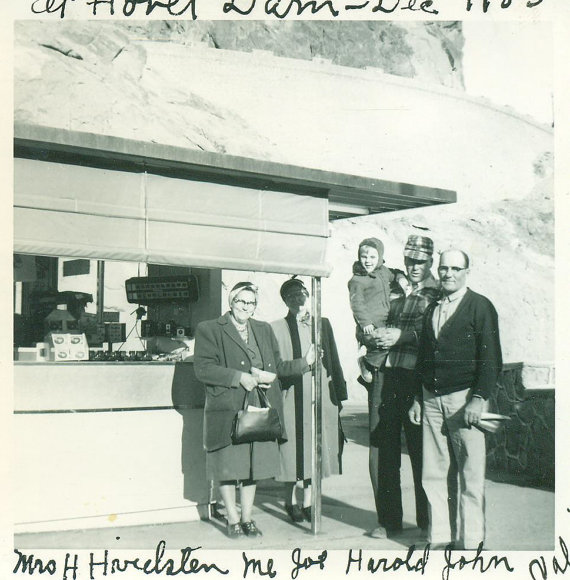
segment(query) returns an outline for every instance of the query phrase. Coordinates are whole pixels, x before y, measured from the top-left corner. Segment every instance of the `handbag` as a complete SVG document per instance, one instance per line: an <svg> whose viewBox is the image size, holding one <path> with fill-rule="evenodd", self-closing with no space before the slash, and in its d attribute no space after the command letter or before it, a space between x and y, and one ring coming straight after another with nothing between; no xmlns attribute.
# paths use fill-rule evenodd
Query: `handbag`
<svg viewBox="0 0 570 580"><path fill-rule="evenodd" d="M282 433L282 428L279 416L277 410L271 406L264 391L258 387L255 388L261 407L252 406L250 398L254 390L248 392L244 400L244 404L242 409L238 411L234 419L231 436L233 444L270 441L274 441L280 438Z"/></svg>

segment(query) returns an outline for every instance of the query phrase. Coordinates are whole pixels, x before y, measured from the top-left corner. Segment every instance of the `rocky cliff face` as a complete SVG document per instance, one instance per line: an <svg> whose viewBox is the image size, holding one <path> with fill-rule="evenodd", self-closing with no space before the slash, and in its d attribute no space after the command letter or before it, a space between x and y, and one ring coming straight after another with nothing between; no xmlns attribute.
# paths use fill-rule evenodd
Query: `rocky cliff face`
<svg viewBox="0 0 570 580"><path fill-rule="evenodd" d="M463 88L462 54L463 40L460 22L420 22L401 25L396 22L290 21L152 21L139 25L131 23L79 22L46 26L41 23L27 23L21 27L20 41L40 42L46 32L52 39L42 44L71 57L89 60L95 58L103 60L115 59L131 42L145 40L179 43L185 45L201 43L212 48L248 52L257 50L268 51L277 56L308 60L317 58L328 60L335 64L355 68L376 67L387 73L457 88Z"/></svg>

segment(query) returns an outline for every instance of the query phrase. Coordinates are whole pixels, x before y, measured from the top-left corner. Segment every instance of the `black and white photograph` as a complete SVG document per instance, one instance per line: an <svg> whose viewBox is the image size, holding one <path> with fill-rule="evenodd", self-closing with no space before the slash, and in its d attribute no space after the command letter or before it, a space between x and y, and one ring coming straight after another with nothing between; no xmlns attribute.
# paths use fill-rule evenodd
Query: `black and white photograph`
<svg viewBox="0 0 570 580"><path fill-rule="evenodd" d="M265 14L252 2L218 2L219 17L202 18L198 2L157 4L152 15L136 3L70 2L33 1L11 20L9 69L3 159L12 179L6 179L6 269L4 333L8 479L5 501L9 518L0 560L10 577L101 578L116 574L124 578L193 574L211 577L339 577L394 573L439 578L454 575L546 579L570 568L564 532L569 527L564 420L568 400L555 376L565 378L564 313L564 209L557 205L569 193L563 176L568 107L563 100L564 25L538 1L499 10L500 3L468 2L464 18L429 1L387 10L383 0L351 6L325 2L265 2Z"/></svg>

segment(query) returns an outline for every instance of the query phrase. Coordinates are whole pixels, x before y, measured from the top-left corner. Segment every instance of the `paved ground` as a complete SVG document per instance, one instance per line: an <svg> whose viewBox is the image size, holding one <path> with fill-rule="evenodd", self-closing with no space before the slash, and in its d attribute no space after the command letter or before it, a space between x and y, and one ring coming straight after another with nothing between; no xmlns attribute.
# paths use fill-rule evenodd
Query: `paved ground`
<svg viewBox="0 0 570 580"><path fill-rule="evenodd" d="M104 530L83 530L53 533L20 534L15 537L15 546L21 548L44 548L93 549L100 548L153 549L160 540L165 540L169 549L199 546L210 549L221 549L253 547L260 549L292 549L298 546L309 548L345 549L355 547L365 549L388 550L401 549L412 544L424 546L413 520L414 504L411 469L407 455L403 456L402 481L404 501L404 532L397 538L382 541L365 536L365 531L375 526L376 519L367 469L366 424L366 410L361 406L347 406L343 412L343 421L349 442L344 449L344 474L323 480L322 517L322 532L316 536L311 533L310 524L291 524L283 510L280 486L274 482L265 482L258 487L254 517L264 536L257 539L230 540L225 536L223 524L217 520L147 526L126 527ZM531 488L511 483L502 483L491 475L486 484L487 514L487 548L491 550L552 550L554 546L554 493L548 490Z"/></svg>

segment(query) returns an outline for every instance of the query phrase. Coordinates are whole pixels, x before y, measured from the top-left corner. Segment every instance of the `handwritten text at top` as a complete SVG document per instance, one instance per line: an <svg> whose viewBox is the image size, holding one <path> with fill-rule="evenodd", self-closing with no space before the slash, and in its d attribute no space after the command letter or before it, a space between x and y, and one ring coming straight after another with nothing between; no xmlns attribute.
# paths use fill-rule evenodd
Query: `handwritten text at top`
<svg viewBox="0 0 570 580"><path fill-rule="evenodd" d="M360 10L378 16L409 12L418 12L434 16L440 14L437 4L438 0L228 0L220 4L221 13L230 14L234 17L267 15L279 19L314 16L318 18L329 17L335 18L343 14L349 14ZM104 16L142 17L147 16L170 18L179 17L198 19L199 4L208 0L31 0L30 11L36 15L53 15L62 19L69 15L72 9L77 13L81 8L86 13L78 15L91 17ZM486 14L498 10L503 10L524 5L528 8L533 8L541 4L544 0L464 0L466 11ZM212 5L208 2L210 12Z"/></svg>

